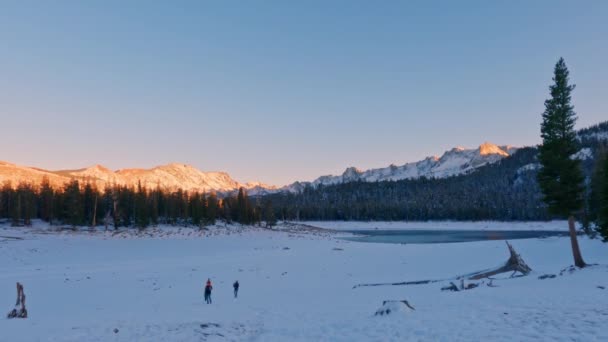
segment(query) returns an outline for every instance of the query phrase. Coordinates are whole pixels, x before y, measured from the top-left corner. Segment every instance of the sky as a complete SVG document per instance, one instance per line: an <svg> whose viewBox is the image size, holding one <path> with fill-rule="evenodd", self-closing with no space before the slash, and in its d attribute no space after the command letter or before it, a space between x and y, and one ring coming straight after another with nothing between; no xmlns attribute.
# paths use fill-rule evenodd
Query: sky
<svg viewBox="0 0 608 342"><path fill-rule="evenodd" d="M579 129L608 119L608 1L122 1L1 1L0 9L0 160L49 169L69 169L101 164L111 168L151 167L172 162L186 163L206 171L225 171L239 181L258 181L278 185L342 172L349 165L364 169L416 161L458 146L474 148L486 141L519 146L538 144L541 116L556 61L564 56L576 87L573 98Z"/></svg>

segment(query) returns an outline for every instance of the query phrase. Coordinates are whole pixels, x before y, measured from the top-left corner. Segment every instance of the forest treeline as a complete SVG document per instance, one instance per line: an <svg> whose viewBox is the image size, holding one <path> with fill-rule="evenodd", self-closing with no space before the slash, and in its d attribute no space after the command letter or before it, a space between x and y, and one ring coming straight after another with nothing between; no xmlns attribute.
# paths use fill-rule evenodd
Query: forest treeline
<svg viewBox="0 0 608 342"><path fill-rule="evenodd" d="M445 178L425 178L395 181L367 182L360 181L331 185L308 186L298 193L278 193L264 196L273 202L278 218L289 220L402 220L416 221L439 220L548 220L554 217L547 212L536 177L538 170L537 147L521 148L511 156L496 163L484 166L472 173ZM586 193L584 210L579 213L579 219L586 224L597 216L598 198L592 190L593 180L601 177L595 177L598 162L606 152L606 141L582 138L580 147L589 149L594 157L584 159L581 164L589 185ZM608 132L607 123L589 128L589 133Z"/></svg>
<svg viewBox="0 0 608 342"><path fill-rule="evenodd" d="M144 227L160 224L204 226L220 220L245 224L276 224L276 219L291 220L407 220L411 221L444 220L547 220L555 217L547 212L537 180L538 164L538 149L534 147L521 148L511 156L496 163L481 167L472 173L445 178L428 178L394 181L368 182L359 181L325 186L308 186L298 193L279 192L260 196L249 196L244 189L228 194L189 192L181 190L170 191L158 188L149 189L141 186L129 187L116 185L98 189L92 181L74 180L55 190L46 178L41 184L18 184L4 183L0 189L0 219L9 220L15 225L29 225L35 217L51 223L78 226L101 225L119 227ZM592 156L583 158L581 164L586 184L584 208L577 215L579 220L586 224L596 220L601 209L602 198L600 189L606 184L606 174L600 167L606 159L608 140L596 137L608 134L608 121L579 131L580 146Z"/></svg>
<svg viewBox="0 0 608 342"><path fill-rule="evenodd" d="M139 184L135 187L114 185L99 190L94 183L74 180L57 189L53 188L46 178L40 185L21 183L14 186L9 182L4 183L0 191L0 219L9 219L13 226L30 225L33 218L37 218L50 223L77 226L93 226L134 227L143 228L153 225L163 224L191 226L201 226L213 224L219 219L224 221L251 225L264 223L270 227L276 223L273 209L269 201L263 202L259 199L252 201L242 187L237 193L218 198L216 192L204 193L182 191L184 190L169 191L158 188L148 189Z"/></svg>

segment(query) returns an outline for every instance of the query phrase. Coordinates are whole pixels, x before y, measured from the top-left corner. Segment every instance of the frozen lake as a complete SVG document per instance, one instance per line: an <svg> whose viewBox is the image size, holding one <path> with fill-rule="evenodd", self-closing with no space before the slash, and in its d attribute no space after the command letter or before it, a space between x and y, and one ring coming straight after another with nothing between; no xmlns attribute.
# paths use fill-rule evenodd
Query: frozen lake
<svg viewBox="0 0 608 342"><path fill-rule="evenodd" d="M385 230L357 230L347 231L361 236L343 238L350 241L381 243L390 243L401 244L405 243L420 244L445 243L468 242L494 240L507 240L537 238L541 238L555 236L567 236L568 232L563 231L513 230L515 231L501 230L431 230L409 229L399 230L395 229Z"/></svg>

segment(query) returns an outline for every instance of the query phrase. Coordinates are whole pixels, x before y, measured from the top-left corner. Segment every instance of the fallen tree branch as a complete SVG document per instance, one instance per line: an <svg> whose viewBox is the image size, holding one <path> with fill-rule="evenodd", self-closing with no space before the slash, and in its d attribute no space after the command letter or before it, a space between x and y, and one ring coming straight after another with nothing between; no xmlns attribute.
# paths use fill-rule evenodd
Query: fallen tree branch
<svg viewBox="0 0 608 342"><path fill-rule="evenodd" d="M392 286L413 285L419 285L433 283L440 282L446 280L420 280L418 281L410 281L391 283L380 283L358 284L354 286L353 285L353 289L358 287L375 286Z"/></svg>
<svg viewBox="0 0 608 342"><path fill-rule="evenodd" d="M510 252L510 256L506 263L503 266L483 271L477 272L467 275L467 278L471 280L478 280L483 278L487 278L497 274L509 272L513 272L511 277L514 277L517 272L521 273L522 275L526 275L530 273L531 269L509 243L505 241Z"/></svg>
<svg viewBox="0 0 608 342"><path fill-rule="evenodd" d="M21 237L5 236L0 236L0 238L7 239L21 240L25 240Z"/></svg>
<svg viewBox="0 0 608 342"><path fill-rule="evenodd" d="M512 272L511 277L514 277L516 273L520 272L522 277L529 274L532 270L524 261L521 257L507 241L506 242L510 255L510 257L504 265L493 268L475 272L446 279L424 280L409 281L389 283L368 283L358 284L352 287L354 288L372 286L394 286L417 285L427 284L455 280L462 280L466 279L471 280L477 280L490 277L501 273ZM452 289L451 285L445 289ZM459 288L454 284L452 284L457 289Z"/></svg>

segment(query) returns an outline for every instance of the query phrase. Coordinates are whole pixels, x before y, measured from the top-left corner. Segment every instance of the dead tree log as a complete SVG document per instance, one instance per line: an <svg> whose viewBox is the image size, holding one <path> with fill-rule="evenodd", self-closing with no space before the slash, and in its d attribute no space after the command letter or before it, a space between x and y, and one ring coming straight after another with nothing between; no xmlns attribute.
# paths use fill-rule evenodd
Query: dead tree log
<svg viewBox="0 0 608 342"><path fill-rule="evenodd" d="M7 318L11 319L12 318L27 318L27 310L25 306L25 299L26 299L23 288L23 285L18 282L16 283L17 291L17 300L15 306L15 308L8 313Z"/></svg>
<svg viewBox="0 0 608 342"><path fill-rule="evenodd" d="M518 272L522 274L522 275L526 275L530 273L531 269L509 243L505 241L510 252L510 256L506 263L502 266L492 269L481 271L466 275L466 278L472 280L477 280L490 277L499 274L509 272L513 272L512 277Z"/></svg>
<svg viewBox="0 0 608 342"><path fill-rule="evenodd" d="M462 280L466 279L471 280L477 280L490 277L499 274L507 272L513 272L512 277L519 272L523 276L529 274L532 270L521 257L507 241L505 241L511 256L504 265L494 268L475 272L446 279L424 280L409 281L389 283L366 283L353 286L353 288L371 286L393 286L416 285L427 284L453 280ZM454 283L452 287L458 288ZM445 288L450 290L451 287Z"/></svg>

